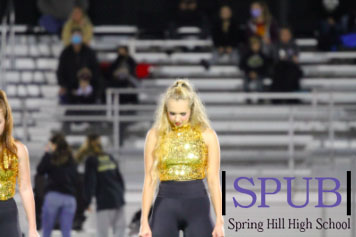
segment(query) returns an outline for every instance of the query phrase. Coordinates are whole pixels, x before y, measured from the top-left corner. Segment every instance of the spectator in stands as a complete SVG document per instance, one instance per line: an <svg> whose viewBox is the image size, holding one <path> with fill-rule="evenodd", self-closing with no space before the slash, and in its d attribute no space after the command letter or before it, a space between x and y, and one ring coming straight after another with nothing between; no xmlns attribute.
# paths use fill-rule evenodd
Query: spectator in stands
<svg viewBox="0 0 356 237"><path fill-rule="evenodd" d="M90 83L92 76L91 70L85 67L78 71L78 74L79 86L77 90L75 90L73 96L72 95L73 101L70 103L77 104L91 104L95 103L95 96L93 87Z"/></svg>
<svg viewBox="0 0 356 237"><path fill-rule="evenodd" d="M281 27L279 34L279 41L275 44L274 49L274 59L277 61L287 61L295 63L298 63L299 49L293 37L291 30L288 26L283 26L285 27Z"/></svg>
<svg viewBox="0 0 356 237"><path fill-rule="evenodd" d="M249 49L247 53L242 57L239 65L241 70L244 71L245 75L243 86L243 90L246 92L254 91L263 92L263 79L266 77L268 69L268 63L269 65L268 59L262 51L262 44L260 38L256 36L252 36L249 40Z"/></svg>
<svg viewBox="0 0 356 237"><path fill-rule="evenodd" d="M118 49L118 55L115 61L111 65L109 69L109 76L108 87L119 88L133 88L141 86L139 82L136 78L136 63L132 56L130 55L127 46L119 46ZM128 94L120 96L120 103L126 104L127 103L137 103L137 95Z"/></svg>
<svg viewBox="0 0 356 237"><path fill-rule="evenodd" d="M321 14L321 20L319 29L318 46L319 50L328 51L332 50L334 51L338 49L341 43L340 37L342 34L347 32L347 21L345 5L341 1L337 0L320 0L319 11Z"/></svg>
<svg viewBox="0 0 356 237"><path fill-rule="evenodd" d="M300 90L300 80L303 74L298 63L299 50L293 38L291 31L289 27L282 27L280 30L280 34L279 41L275 47L275 63L273 76L273 80L271 88L271 91L280 92L287 92L296 91Z"/></svg>
<svg viewBox="0 0 356 237"><path fill-rule="evenodd" d="M172 19L171 26L171 36L176 39L177 30L179 27L186 26L193 26L198 27L202 30L201 35L204 39L207 36L208 32L207 24L207 20L205 16L201 10L199 9L197 0L179 0L179 2L178 7L174 16Z"/></svg>
<svg viewBox="0 0 356 237"><path fill-rule="evenodd" d="M264 1L256 1L251 4L250 11L251 17L247 24L248 30L247 28L248 37L255 35L259 36L262 40L263 44L263 50L265 54L270 55L272 51L273 42L274 43L278 41L278 27L276 22L271 14L267 5Z"/></svg>
<svg viewBox="0 0 356 237"><path fill-rule="evenodd" d="M71 43L71 39L72 31L75 28L79 28L81 29L83 40L82 38L83 43L89 45L90 42L93 36L93 27L89 19L85 14L83 9L79 6L75 6L72 12L70 17L65 24L62 33L62 40L65 46L67 46Z"/></svg>
<svg viewBox="0 0 356 237"><path fill-rule="evenodd" d="M238 55L237 48L239 40L238 31L238 26L233 16L232 9L227 5L225 5L220 8L219 18L214 25L212 30L212 34L214 46L215 50L214 48L212 63L219 61L224 55L228 56L230 62L237 63L237 59Z"/></svg>
<svg viewBox="0 0 356 237"><path fill-rule="evenodd" d="M132 56L130 55L127 46L119 46L118 49L118 56L116 60L112 64L109 69L107 87L110 88L135 88L140 87L140 83L136 77L136 63ZM126 94L121 93L119 97L120 104L138 104L138 98L137 94L130 93ZM123 145L124 139L124 135L126 128L131 122L120 122L120 145ZM132 111L120 111L120 115L132 115L135 113Z"/></svg>
<svg viewBox="0 0 356 237"><path fill-rule="evenodd" d="M96 196L97 216L97 236L102 237L108 237L108 231L112 228L115 237L125 237L125 232L126 224L124 210L124 206L125 202L124 197L125 187L123 178L119 170L118 162L109 154L104 151L101 144L99 135L93 134L87 136L85 144L83 144L77 157L82 161L85 161L85 194L86 206L89 207L92 197Z"/></svg>
<svg viewBox="0 0 356 237"><path fill-rule="evenodd" d="M63 25L69 16L74 6L77 5L84 9L88 9L88 0L59 0L61 1L55 0L38 0L37 5L42 15L38 23L48 31L48 32L58 34L61 32Z"/></svg>
<svg viewBox="0 0 356 237"><path fill-rule="evenodd" d="M78 27L72 30L71 44L64 49L61 54L59 60L59 65L57 71L57 80L60 87L59 93L60 99L60 104L68 104L72 100L72 96L79 87L79 81L77 76L80 69L87 67L91 72L92 77L91 78L90 83L94 90L95 100L100 93L100 80L99 67L97 59L94 51L87 45L83 43L81 30Z"/></svg>
<svg viewBox="0 0 356 237"><path fill-rule="evenodd" d="M63 135L61 134L54 134L50 140L47 152L43 156L41 161L37 168L38 175L47 175L48 178L44 203L42 209L42 215L43 237L50 237L58 215L62 234L65 237L70 237L76 205L75 195L77 186L76 187L77 177L77 166L73 158L71 150Z"/></svg>

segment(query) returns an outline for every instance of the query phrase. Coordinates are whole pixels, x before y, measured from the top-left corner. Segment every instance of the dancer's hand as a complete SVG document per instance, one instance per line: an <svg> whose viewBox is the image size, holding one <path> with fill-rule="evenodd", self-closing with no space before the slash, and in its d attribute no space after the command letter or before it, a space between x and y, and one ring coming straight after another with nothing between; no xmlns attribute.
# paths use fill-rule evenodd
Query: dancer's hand
<svg viewBox="0 0 356 237"><path fill-rule="evenodd" d="M224 237L225 235L224 231L224 227L223 224L216 224L212 234L213 237Z"/></svg>
<svg viewBox="0 0 356 237"><path fill-rule="evenodd" d="M146 221L146 223L141 223L140 231L139 233L139 237L152 237L152 233L149 225Z"/></svg>
<svg viewBox="0 0 356 237"><path fill-rule="evenodd" d="M35 230L29 229L29 233L28 231L29 235L27 236L32 237L40 237L40 236L37 231L38 230Z"/></svg>

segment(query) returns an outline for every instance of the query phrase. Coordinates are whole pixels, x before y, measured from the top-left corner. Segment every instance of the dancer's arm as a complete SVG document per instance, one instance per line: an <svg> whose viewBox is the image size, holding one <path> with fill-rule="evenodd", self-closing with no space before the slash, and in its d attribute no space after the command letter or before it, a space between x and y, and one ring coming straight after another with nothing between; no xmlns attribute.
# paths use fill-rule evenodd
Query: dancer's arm
<svg viewBox="0 0 356 237"><path fill-rule="evenodd" d="M16 142L18 158L19 160L19 192L24 206L28 221L29 229L29 237L35 237L39 236L36 229L35 208L34 197L31 183L30 168L29 157L27 148L21 142Z"/></svg>
<svg viewBox="0 0 356 237"><path fill-rule="evenodd" d="M215 131L211 129L207 129L203 134L206 143L208 147L208 158L207 181L210 195L215 212L216 216L216 222L214 230L214 236L220 236L218 237L224 236L224 221L222 215L222 199L221 195L219 171L220 171L220 147L218 139Z"/></svg>
<svg viewBox="0 0 356 237"><path fill-rule="evenodd" d="M151 175L151 171L154 163L154 150L157 140L157 133L155 129L150 129L147 134L145 143L144 156L145 176L142 197L142 204L141 225L140 236L151 236L151 231L149 227L148 219L149 211L151 207L154 193L155 189L156 183Z"/></svg>

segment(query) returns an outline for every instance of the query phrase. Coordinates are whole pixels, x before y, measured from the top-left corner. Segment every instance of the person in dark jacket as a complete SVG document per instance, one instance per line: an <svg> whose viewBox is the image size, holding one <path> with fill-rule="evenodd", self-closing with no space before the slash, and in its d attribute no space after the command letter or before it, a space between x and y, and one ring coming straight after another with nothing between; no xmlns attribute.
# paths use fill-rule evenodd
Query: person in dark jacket
<svg viewBox="0 0 356 237"><path fill-rule="evenodd" d="M245 92L255 91L262 92L263 90L263 80L266 76L268 69L268 60L262 51L261 46L261 40L257 37L251 37L249 41L250 46L249 50L242 58L240 62L240 68L245 74L243 88Z"/></svg>
<svg viewBox="0 0 356 237"><path fill-rule="evenodd" d="M282 27L280 31L280 40L276 45L274 50L275 52L275 63L271 91L278 92L289 92L296 91L300 90L300 80L303 74L298 63L299 49L294 40L293 39L291 31L289 27Z"/></svg>
<svg viewBox="0 0 356 237"><path fill-rule="evenodd" d="M202 10L200 9L199 4L197 0L179 0L176 8L174 13L172 13L171 21L170 26L170 33L173 38L177 38L177 28L182 27L191 26L200 28L201 32L200 34L202 38L207 37L208 33L208 22L206 16Z"/></svg>
<svg viewBox="0 0 356 237"><path fill-rule="evenodd" d="M320 21L319 33L318 42L318 48L324 51L328 51L332 50L333 51L337 50L341 43L340 36L347 32L347 19L346 15L347 11L347 4L342 1L336 0L319 0L319 4L318 7L320 15L321 20Z"/></svg>
<svg viewBox="0 0 356 237"><path fill-rule="evenodd" d="M72 94L78 89L79 85L79 81L77 75L78 71L86 66L92 73L91 84L94 90L94 93L97 99L100 92L100 82L99 65L94 51L88 46L83 43L81 30L77 28L72 31L71 45L67 46L62 52L59 59L59 63L57 71L57 80L60 87L59 93L60 99L60 103L65 104L70 103Z"/></svg>
<svg viewBox="0 0 356 237"><path fill-rule="evenodd" d="M92 197L96 196L97 214L97 236L102 237L107 237L109 229L113 228L114 236L119 237L124 237L126 223L124 211L125 200L124 197L125 187L123 178L119 170L118 164L112 156L103 151L99 136L95 134L87 136L87 141L80 150L77 156L78 161L85 161L85 194L86 206L89 207Z"/></svg>
<svg viewBox="0 0 356 237"><path fill-rule="evenodd" d="M71 150L63 135L61 134L55 134L50 140L49 147L49 151L44 154L40 163L37 168L37 173L40 175L47 175L48 179L47 181L46 192L42 209L42 215L43 237L50 237L57 217L58 215L61 228L62 235L65 237L70 237L76 206L76 201L75 197L77 177L77 166L72 156Z"/></svg>
<svg viewBox="0 0 356 237"><path fill-rule="evenodd" d="M234 18L233 17L232 9L227 5L223 5L220 9L219 19L215 23L212 29L212 35L214 46L214 50L212 63L214 63L220 58L224 55L228 56L231 62L237 62L237 48L239 40L239 36L238 27Z"/></svg>

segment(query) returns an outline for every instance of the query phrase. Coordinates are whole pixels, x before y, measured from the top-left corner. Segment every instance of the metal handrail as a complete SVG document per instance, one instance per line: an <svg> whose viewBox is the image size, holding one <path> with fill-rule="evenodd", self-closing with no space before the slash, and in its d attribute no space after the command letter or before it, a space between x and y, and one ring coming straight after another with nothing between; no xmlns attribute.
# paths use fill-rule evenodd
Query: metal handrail
<svg viewBox="0 0 356 237"><path fill-rule="evenodd" d="M60 121L89 121L108 122L113 124L113 146L115 151L119 151L120 147L119 144L121 139L119 136L120 122L135 121L153 121L153 117L151 113L147 116L137 115L124 115L119 113L122 111L132 110L139 111L151 111L155 109L156 105L120 105L119 95L123 93L134 93L147 92L155 94L155 95L163 90L159 90L150 88L140 88L136 89L107 89L107 105L89 105L85 106L81 105L60 105L57 109L84 111L100 111L102 114L84 115L65 115L55 117ZM246 93L240 93L248 98L270 98L277 99L308 98L312 101L309 107L303 106L303 109L310 110L312 115L310 118L313 121L318 121L322 120L328 124L328 138L333 144L335 139L334 119L343 115L339 112L334 111L339 108L334 106L334 98L331 93L327 93L330 95L330 102L327 106L318 104L319 93L315 92L307 94L293 93L288 94L282 93L254 93L250 94ZM294 166L295 148L294 139L296 132L295 122L301 120L298 117L298 106L291 106L287 120L290 124L288 133L290 141L289 148L289 166L292 170ZM23 120L24 119L29 116L27 105L26 103L22 103L24 114ZM23 123L25 139L28 137L28 132L27 123ZM320 117L320 110L326 111L327 117ZM45 104L40 108L46 109Z"/></svg>

